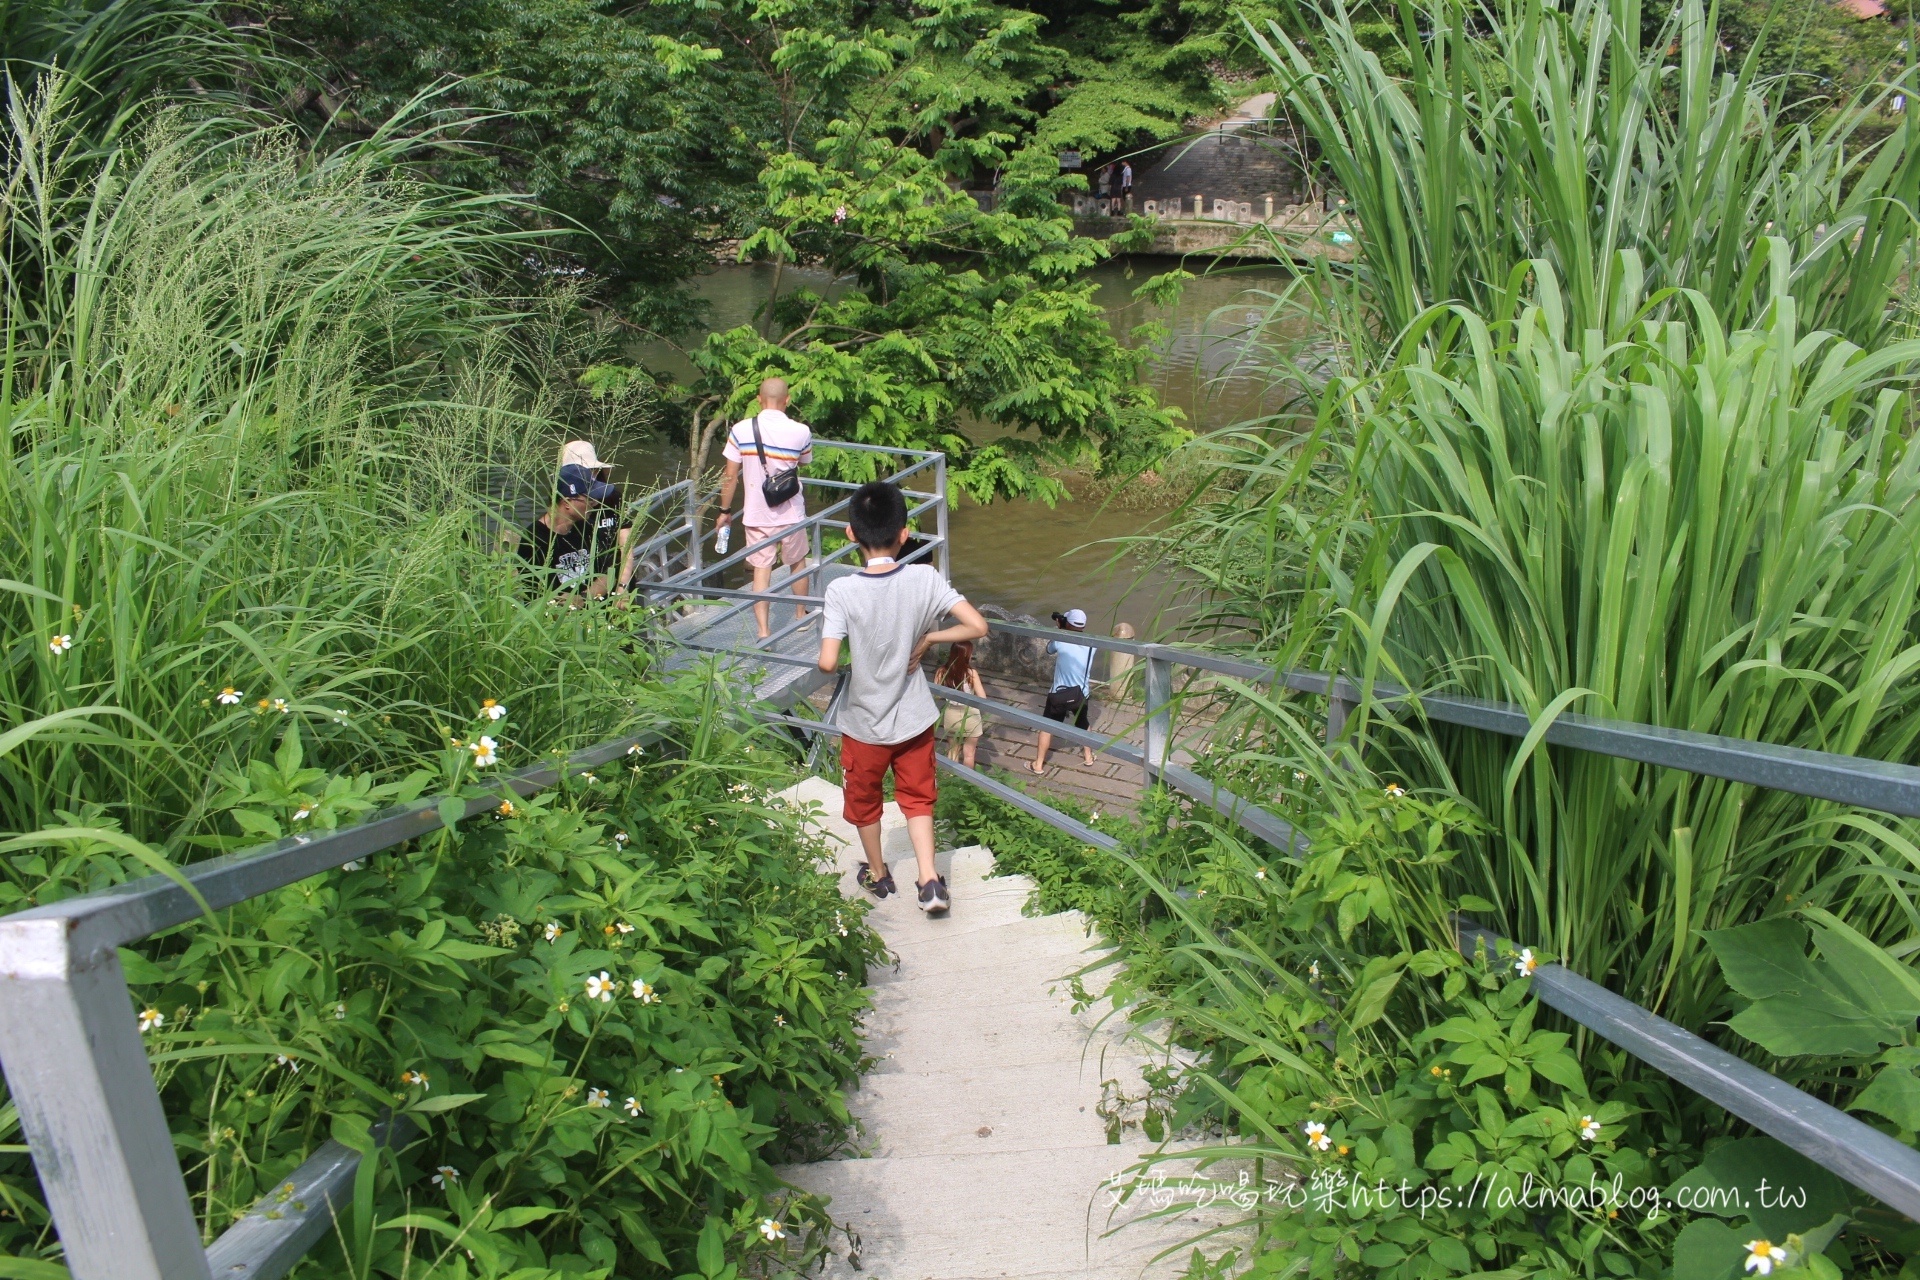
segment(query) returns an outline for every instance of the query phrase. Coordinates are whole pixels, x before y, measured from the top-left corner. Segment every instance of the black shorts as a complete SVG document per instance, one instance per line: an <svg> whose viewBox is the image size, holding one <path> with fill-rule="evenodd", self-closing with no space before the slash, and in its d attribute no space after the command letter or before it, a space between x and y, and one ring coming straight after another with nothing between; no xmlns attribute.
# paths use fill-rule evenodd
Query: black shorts
<svg viewBox="0 0 1920 1280"><path fill-rule="evenodd" d="M1058 722L1066 722L1069 716L1074 716L1075 727L1089 729L1089 701L1084 690L1074 687L1052 691L1048 696L1043 712L1045 718Z"/></svg>

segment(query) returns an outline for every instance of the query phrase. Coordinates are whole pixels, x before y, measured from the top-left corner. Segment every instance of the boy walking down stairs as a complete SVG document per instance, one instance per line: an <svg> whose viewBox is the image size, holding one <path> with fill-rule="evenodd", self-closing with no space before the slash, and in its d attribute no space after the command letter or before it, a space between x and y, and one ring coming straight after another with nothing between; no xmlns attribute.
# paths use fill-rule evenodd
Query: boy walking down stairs
<svg viewBox="0 0 1920 1280"><path fill-rule="evenodd" d="M936 795L934 729L939 714L919 663L931 645L982 638L988 629L983 617L931 566L895 562L907 539L907 506L897 485L874 481L856 490L849 502L848 536L861 546L865 563L861 572L836 579L826 588L819 669L830 674L838 669L843 638L852 650L846 696L836 724L843 734L844 819L855 828L868 865L859 870L859 886L880 900L897 890L881 849L882 785L887 770L893 770L896 800L906 818L917 866L917 905L928 914L945 914L951 905L948 885L936 870L933 814ZM955 627L933 629L950 612L961 621Z"/></svg>

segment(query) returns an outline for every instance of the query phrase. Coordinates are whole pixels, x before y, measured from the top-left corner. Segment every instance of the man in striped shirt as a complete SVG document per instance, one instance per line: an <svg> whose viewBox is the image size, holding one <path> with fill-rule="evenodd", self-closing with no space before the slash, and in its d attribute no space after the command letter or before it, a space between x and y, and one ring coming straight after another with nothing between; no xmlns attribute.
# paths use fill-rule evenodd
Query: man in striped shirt
<svg viewBox="0 0 1920 1280"><path fill-rule="evenodd" d="M774 508L767 505L762 488L767 474L805 465L811 461L811 428L786 416L790 390L783 378L771 377L763 381L758 392L758 413L732 427L723 450L725 462L716 527L726 527L733 518L729 509L736 489L744 478L743 514L747 545L779 539L747 556L755 593L769 590L776 552L794 575L805 566L809 549L806 530L798 527L807 517L803 493ZM768 603L756 600L754 607L758 635L764 639L770 634ZM808 576L790 577L791 590L807 595ZM798 604L795 616L805 617L806 605Z"/></svg>

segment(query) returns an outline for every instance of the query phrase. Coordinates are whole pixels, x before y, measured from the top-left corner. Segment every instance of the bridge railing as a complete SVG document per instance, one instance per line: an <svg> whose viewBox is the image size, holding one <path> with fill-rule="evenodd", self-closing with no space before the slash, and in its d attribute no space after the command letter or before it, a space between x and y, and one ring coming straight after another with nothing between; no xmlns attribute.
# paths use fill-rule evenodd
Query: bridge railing
<svg viewBox="0 0 1920 1280"><path fill-rule="evenodd" d="M633 558L637 567L652 571L632 581L629 589L651 601L701 599L735 600L739 603L701 620L701 631L715 631L759 603L777 601L805 606L799 616L757 643L769 649L813 622L823 602L816 573L847 561L857 548L848 542L829 552L824 550L825 537L844 523L855 482L802 475L802 487L840 496L775 537L747 543L710 564L704 560L699 512L714 496L685 481L674 487L685 511L682 520L639 545ZM917 528L930 522L933 531L917 533L900 563L931 561L946 578L950 568L949 519L946 455L940 452L817 439L812 448L870 454L898 461L889 479L899 485L908 501L908 520ZM811 577L815 594L783 589L760 593L709 586L726 571L744 563L752 553L775 547L798 531L809 540L809 566L794 572L788 583Z"/></svg>

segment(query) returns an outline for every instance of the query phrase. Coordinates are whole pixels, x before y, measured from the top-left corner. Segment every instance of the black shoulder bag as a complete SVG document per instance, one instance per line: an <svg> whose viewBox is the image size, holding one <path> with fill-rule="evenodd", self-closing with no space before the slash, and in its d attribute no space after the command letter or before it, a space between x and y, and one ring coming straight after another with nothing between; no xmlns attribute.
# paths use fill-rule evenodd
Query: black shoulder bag
<svg viewBox="0 0 1920 1280"><path fill-rule="evenodd" d="M769 467L756 413L752 422L752 430L757 453L763 469L762 494L769 507L779 507L797 497L802 490L799 465L775 471Z"/></svg>

